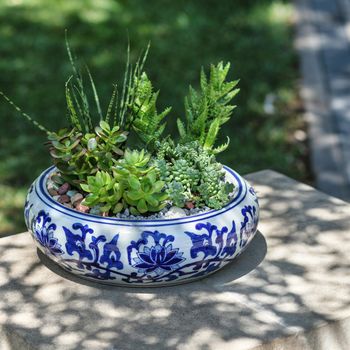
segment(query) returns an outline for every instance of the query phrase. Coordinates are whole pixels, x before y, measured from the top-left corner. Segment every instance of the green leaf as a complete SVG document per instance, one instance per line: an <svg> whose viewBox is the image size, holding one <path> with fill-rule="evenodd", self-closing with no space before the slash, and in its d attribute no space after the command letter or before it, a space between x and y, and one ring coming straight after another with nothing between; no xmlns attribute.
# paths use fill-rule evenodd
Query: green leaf
<svg viewBox="0 0 350 350"><path fill-rule="evenodd" d="M128 179L128 183L132 189L136 190L140 190L141 186L141 184L137 177L134 175L130 175L130 177Z"/></svg>
<svg viewBox="0 0 350 350"><path fill-rule="evenodd" d="M133 207L129 207L129 210L131 214L136 216L140 214L140 213L137 209Z"/></svg>
<svg viewBox="0 0 350 350"><path fill-rule="evenodd" d="M70 90L68 86L69 82L72 77L71 76L65 84L65 87L66 101L70 119L69 120L72 126L77 128L77 129L81 131L82 129L82 127L79 121L79 119L74 106L71 95Z"/></svg>
<svg viewBox="0 0 350 350"><path fill-rule="evenodd" d="M220 123L219 119L215 119L211 124L207 135L203 146L206 149L211 149L214 144L216 140L220 125Z"/></svg>
<svg viewBox="0 0 350 350"><path fill-rule="evenodd" d="M122 203L118 203L114 206L113 211L114 214L121 212L122 208L123 210L123 205Z"/></svg>
<svg viewBox="0 0 350 350"><path fill-rule="evenodd" d="M157 181L157 182L153 184L152 191L152 193L160 192L164 187L165 186L165 182L163 181Z"/></svg>
<svg viewBox="0 0 350 350"><path fill-rule="evenodd" d="M95 138L90 138L88 141L87 145L88 149L88 150L92 151L92 150L96 149L97 145L97 142Z"/></svg>
<svg viewBox="0 0 350 350"><path fill-rule="evenodd" d="M88 184L80 184L81 189L86 192L91 192L90 187Z"/></svg>
<svg viewBox="0 0 350 350"><path fill-rule="evenodd" d="M156 207L157 207L159 203L157 199L151 195L146 196L145 198L148 204L149 203L151 206Z"/></svg>
<svg viewBox="0 0 350 350"><path fill-rule="evenodd" d="M49 135L53 133L47 129L36 121L32 119L29 115L21 110L10 98L1 91L0 92L0 96L2 96L7 102L9 104L25 118L40 130L45 132L48 136Z"/></svg>
<svg viewBox="0 0 350 350"><path fill-rule="evenodd" d="M110 131L110 127L108 123L106 121L102 120L99 123L100 128L105 131L108 132Z"/></svg>
<svg viewBox="0 0 350 350"><path fill-rule="evenodd" d="M177 121L177 125L179 133L181 139L185 139L186 135L185 126L184 128L184 124L178 117Z"/></svg>
<svg viewBox="0 0 350 350"><path fill-rule="evenodd" d="M149 172L146 177L149 179L151 184L155 183L157 178L157 174L155 170L153 170Z"/></svg>
<svg viewBox="0 0 350 350"><path fill-rule="evenodd" d="M115 142L117 143L121 143L126 141L127 140L127 136L125 134L121 134L119 135L115 138Z"/></svg>
<svg viewBox="0 0 350 350"><path fill-rule="evenodd" d="M227 142L217 147L212 149L212 153L215 154L221 153L222 152L227 149L228 146L230 142L230 139L227 135Z"/></svg>
<svg viewBox="0 0 350 350"><path fill-rule="evenodd" d="M133 201L137 201L141 199L143 197L143 193L140 191L128 191L127 194L128 198L129 198Z"/></svg>
<svg viewBox="0 0 350 350"><path fill-rule="evenodd" d="M100 120L103 120L102 112L101 110L100 103L96 88L95 84L90 71L87 65L86 68L90 81L94 97L97 109L98 114L100 118Z"/></svg>
<svg viewBox="0 0 350 350"><path fill-rule="evenodd" d="M111 208L111 205L109 204L105 204L107 205L102 206L99 208L101 213L104 212L109 212Z"/></svg>
<svg viewBox="0 0 350 350"><path fill-rule="evenodd" d="M142 199L138 201L137 206L137 210L141 213L146 213L148 210L148 208L145 200L143 199Z"/></svg>

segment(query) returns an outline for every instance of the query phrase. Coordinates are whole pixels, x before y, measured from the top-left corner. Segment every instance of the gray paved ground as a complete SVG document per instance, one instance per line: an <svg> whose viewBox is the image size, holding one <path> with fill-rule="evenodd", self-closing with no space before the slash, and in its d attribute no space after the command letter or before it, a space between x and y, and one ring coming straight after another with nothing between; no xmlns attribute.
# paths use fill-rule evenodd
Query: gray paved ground
<svg viewBox="0 0 350 350"><path fill-rule="evenodd" d="M297 38L296 43L300 54L301 68L303 80L302 93L307 112L306 117L309 124L309 132L311 141L312 163L316 177L316 184L318 188L325 192L343 199L350 201L350 0L295 0L297 11Z"/></svg>

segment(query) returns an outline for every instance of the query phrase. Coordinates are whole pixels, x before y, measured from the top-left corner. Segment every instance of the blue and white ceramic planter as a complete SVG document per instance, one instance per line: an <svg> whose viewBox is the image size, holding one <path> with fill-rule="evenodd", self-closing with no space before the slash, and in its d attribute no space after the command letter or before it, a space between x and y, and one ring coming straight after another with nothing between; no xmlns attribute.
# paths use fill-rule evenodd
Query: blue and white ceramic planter
<svg viewBox="0 0 350 350"><path fill-rule="evenodd" d="M104 283L127 286L156 286L176 284L186 282L203 277L218 270L230 262L244 250L256 233L259 215L258 201L254 190L246 181L230 168L225 167L227 180L233 182L236 188L236 193L232 201L220 210L213 210L205 213L178 219L148 220L134 220L107 218L81 213L66 207L55 201L47 192L46 183L48 176L54 169L53 167L42 173L30 188L25 205L25 218L26 224L38 247L44 254L66 270L81 277Z"/></svg>

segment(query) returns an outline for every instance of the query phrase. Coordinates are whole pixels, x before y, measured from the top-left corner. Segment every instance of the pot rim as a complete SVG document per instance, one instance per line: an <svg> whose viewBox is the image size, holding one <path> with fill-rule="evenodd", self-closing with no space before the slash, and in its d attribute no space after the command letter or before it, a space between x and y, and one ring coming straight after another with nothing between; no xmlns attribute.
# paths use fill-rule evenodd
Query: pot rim
<svg viewBox="0 0 350 350"><path fill-rule="evenodd" d="M226 212L232 209L241 203L247 195L247 183L239 174L227 166L222 166L226 172L234 178L237 183L236 192L231 201L222 208L218 210L213 209L207 212L179 218L151 219L132 219L108 217L103 217L87 213L82 213L74 209L65 206L52 198L47 189L46 184L47 179L50 173L54 171L55 166L52 166L42 172L33 185L36 194L41 201L52 209L68 216L81 220L97 223L124 226L164 226L184 224L208 219Z"/></svg>

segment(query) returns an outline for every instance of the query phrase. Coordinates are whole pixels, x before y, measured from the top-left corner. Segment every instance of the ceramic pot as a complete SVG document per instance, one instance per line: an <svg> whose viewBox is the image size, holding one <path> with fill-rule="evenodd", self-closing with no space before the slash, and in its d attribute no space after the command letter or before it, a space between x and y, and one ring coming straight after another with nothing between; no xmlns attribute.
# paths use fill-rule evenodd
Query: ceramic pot
<svg viewBox="0 0 350 350"><path fill-rule="evenodd" d="M52 166L42 173L30 187L25 204L25 218L26 224L37 246L46 256L54 261L65 270L84 278L103 283L127 286L161 286L188 282L205 276L218 270L236 258L248 245L256 233L259 215L259 207L256 195L252 187L238 174L230 168L225 167L226 179L234 184L236 190L235 195L231 202L221 209L182 218L154 220L135 220L108 218L82 213L64 206L53 199L47 191L46 184L49 174L55 170Z"/></svg>

